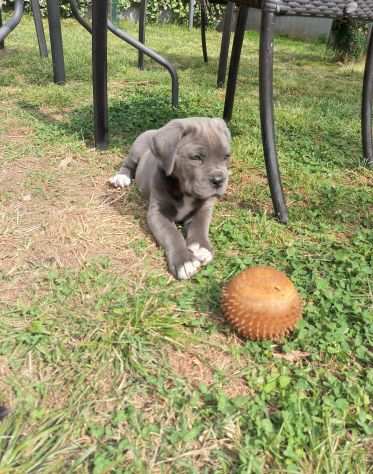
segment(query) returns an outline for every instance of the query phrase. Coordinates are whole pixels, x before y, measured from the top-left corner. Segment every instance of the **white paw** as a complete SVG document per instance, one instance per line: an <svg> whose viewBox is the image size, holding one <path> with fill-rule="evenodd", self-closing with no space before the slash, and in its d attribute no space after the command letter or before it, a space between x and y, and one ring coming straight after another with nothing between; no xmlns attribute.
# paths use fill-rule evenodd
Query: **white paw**
<svg viewBox="0 0 373 474"><path fill-rule="evenodd" d="M192 261L188 261L186 262L181 266L177 269L177 278L181 280L189 279L190 278L195 274L196 274L201 264L198 260L194 260Z"/></svg>
<svg viewBox="0 0 373 474"><path fill-rule="evenodd" d="M193 254L201 263L202 265L206 265L213 260L213 254L207 248L201 247L199 243L193 243L187 247L189 248L189 249Z"/></svg>
<svg viewBox="0 0 373 474"><path fill-rule="evenodd" d="M127 175L121 174L117 174L115 175L109 179L109 181L112 186L117 187L123 188L130 185L131 184L131 180Z"/></svg>

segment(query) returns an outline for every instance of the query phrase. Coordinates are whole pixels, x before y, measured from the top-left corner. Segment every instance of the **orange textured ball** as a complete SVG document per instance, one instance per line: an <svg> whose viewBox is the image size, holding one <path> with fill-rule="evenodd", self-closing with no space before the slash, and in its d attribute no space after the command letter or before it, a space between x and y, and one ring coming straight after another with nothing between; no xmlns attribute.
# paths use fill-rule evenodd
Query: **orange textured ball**
<svg viewBox="0 0 373 474"><path fill-rule="evenodd" d="M222 304L224 315L233 326L244 336L254 340L262 340L266 339L279 340L289 333L294 328L302 313L302 301L296 289L290 279L283 273L271 267L260 266L249 268L235 276L224 288L222 296Z"/></svg>

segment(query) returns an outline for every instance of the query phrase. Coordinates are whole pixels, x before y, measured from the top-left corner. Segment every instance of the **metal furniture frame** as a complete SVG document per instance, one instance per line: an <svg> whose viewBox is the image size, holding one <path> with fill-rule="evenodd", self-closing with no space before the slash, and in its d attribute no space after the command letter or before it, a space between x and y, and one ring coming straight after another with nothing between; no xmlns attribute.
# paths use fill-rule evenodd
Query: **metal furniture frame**
<svg viewBox="0 0 373 474"><path fill-rule="evenodd" d="M210 4L227 5L223 19L223 26L221 46L218 69L217 80L217 87L224 87L227 68L231 31L231 27L235 2L231 0L209 0L208 3ZM206 30L208 21L207 6L207 0L200 0L201 14L201 38L203 57L205 62L208 63L208 57L206 39Z"/></svg>
<svg viewBox="0 0 373 474"><path fill-rule="evenodd" d="M34 23L38 41L39 51L41 57L48 57L48 51L45 36L42 20L41 12L40 9L39 0L31 0L31 6L33 15Z"/></svg>
<svg viewBox="0 0 373 474"><path fill-rule="evenodd" d="M23 15L24 9L24 0L15 0L14 8L14 12L10 19L6 22L4 24L1 18L0 23L0 42L2 46L2 50L4 47L4 39L8 36L10 32L14 30L21 20ZM0 12L0 18L1 16L1 10Z"/></svg>
<svg viewBox="0 0 373 474"><path fill-rule="evenodd" d="M65 80L62 39L61 32L59 4L58 0L47 0L48 17L54 76L54 81L59 84L63 84ZM7 22L3 23L1 19L1 9L0 12L0 49L4 49L4 40L17 26L20 22L23 16L24 10L24 0L15 0L14 13ZM48 57L48 51L44 31L40 9L39 0L31 0L31 5L36 33L38 42L40 57Z"/></svg>
<svg viewBox="0 0 373 474"><path fill-rule="evenodd" d="M92 34L92 66L93 88L94 127L95 143L97 148L106 148L108 141L108 111L107 88L107 29L125 42L138 49L139 53L139 67L143 69L143 58L144 54L156 61L168 71L171 77L172 93L172 104L175 108L178 104L179 86L177 72L172 64L156 52L144 45L145 35L145 16L146 0L141 0L143 13L140 18L139 41L118 28L108 19L108 0L92 1L92 27L80 14L77 0L70 0L71 8L74 16L83 27ZM48 16L53 67L54 82L58 84L65 84L65 72L60 13L60 0L47 0ZM15 6L14 13L10 19L3 24L0 9L0 49L4 48L4 38L18 25L22 18L24 10L24 0L15 0ZM43 57L48 55L40 11L39 0L31 0L40 53Z"/></svg>
<svg viewBox="0 0 373 474"><path fill-rule="evenodd" d="M62 35L61 28L60 9L59 0L47 0L48 17L48 21L50 36L52 60L53 68L54 82L58 84L65 84L65 70L63 48Z"/></svg>
<svg viewBox="0 0 373 474"><path fill-rule="evenodd" d="M274 118L273 95L273 28L275 15L339 18L349 17L365 21L373 21L373 0L363 0L357 1L343 0L236 0L239 7L237 23L232 49L223 117L227 121L231 120L240 59L249 7L260 9L262 13L260 36L259 67L259 84L261 129L264 154L268 180L275 214L282 224L288 222L288 212L282 186L276 148ZM362 109L361 119L362 123L362 138L364 161L368 164L373 165L372 120L373 82L373 35L370 35L363 82Z"/></svg>
<svg viewBox="0 0 373 474"><path fill-rule="evenodd" d="M94 115L94 128L95 146L100 149L105 149L108 144L108 111L107 88L107 30L108 30L127 43L139 50L138 67L143 70L144 54L148 56L162 66L167 69L171 77L172 93L172 105L177 108L179 96L179 86L177 72L173 65L159 54L143 44L145 39L145 31L144 27L145 17L146 0L142 0L142 6L143 12L140 16L139 40L137 40L122 30L116 27L108 18L108 0L92 1L92 26L81 16L78 5L76 0L70 0L72 12L77 21L92 35L92 67L93 89Z"/></svg>
<svg viewBox="0 0 373 474"><path fill-rule="evenodd" d="M204 60L206 62L208 62L207 52L206 37L207 15L207 0L200 0L201 24L201 30L202 48ZM139 30L138 41L145 45L145 26L146 16L147 0L140 0L139 17ZM193 19L195 7L195 0L189 0L189 30L192 30L193 26ZM139 49L138 60L138 68L143 71L144 68L144 53ZM226 2L228 0L221 0L222 2Z"/></svg>

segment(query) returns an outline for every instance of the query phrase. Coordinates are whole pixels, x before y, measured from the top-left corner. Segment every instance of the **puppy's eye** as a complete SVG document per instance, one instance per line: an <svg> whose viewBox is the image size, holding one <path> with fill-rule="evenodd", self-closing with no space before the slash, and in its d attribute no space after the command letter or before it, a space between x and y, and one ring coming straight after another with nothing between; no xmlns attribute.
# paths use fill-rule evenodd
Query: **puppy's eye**
<svg viewBox="0 0 373 474"><path fill-rule="evenodd" d="M230 154L226 154L224 157L224 160L229 160L231 156Z"/></svg>
<svg viewBox="0 0 373 474"><path fill-rule="evenodd" d="M202 162L203 160L203 156L199 154L195 154L197 155L193 155L189 158L194 161L198 161Z"/></svg>

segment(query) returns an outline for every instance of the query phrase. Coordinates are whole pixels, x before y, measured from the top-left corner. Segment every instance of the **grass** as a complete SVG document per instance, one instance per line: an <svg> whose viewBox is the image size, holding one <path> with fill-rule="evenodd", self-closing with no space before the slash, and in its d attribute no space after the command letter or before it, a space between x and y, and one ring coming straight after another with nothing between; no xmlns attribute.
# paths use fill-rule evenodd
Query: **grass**
<svg viewBox="0 0 373 474"><path fill-rule="evenodd" d="M341 65L328 62L323 44L276 38L275 90L279 155L290 213L290 225L282 226L273 219L263 163L258 116L257 33L246 34L233 121L233 162L230 190L217 207L211 231L217 258L190 282L175 282L167 272L164 259L145 227L145 204L134 187L123 193L107 188L106 180L117 168L135 136L147 128L160 126L173 117L222 114L224 92L215 88L220 34L208 31L211 61L205 66L201 57L198 32L175 26L148 26L147 43L170 59L179 71L181 90L180 109L171 110L169 75L147 59L145 72L137 71L135 53L115 38L109 37L110 149L101 153L92 149L92 126L89 35L72 20L63 23L67 84L62 87L51 83L51 61L39 59L31 18L27 18L7 39L7 49L0 54L0 404L12 410L0 423L0 473L250 473L371 473L372 449L371 400L373 383L372 358L372 172L361 166L359 119L362 64ZM296 331L281 344L244 341L224 322L218 302L223 283L249 265L270 264L289 274L305 300L304 316ZM124 25L135 34L136 25Z"/></svg>

